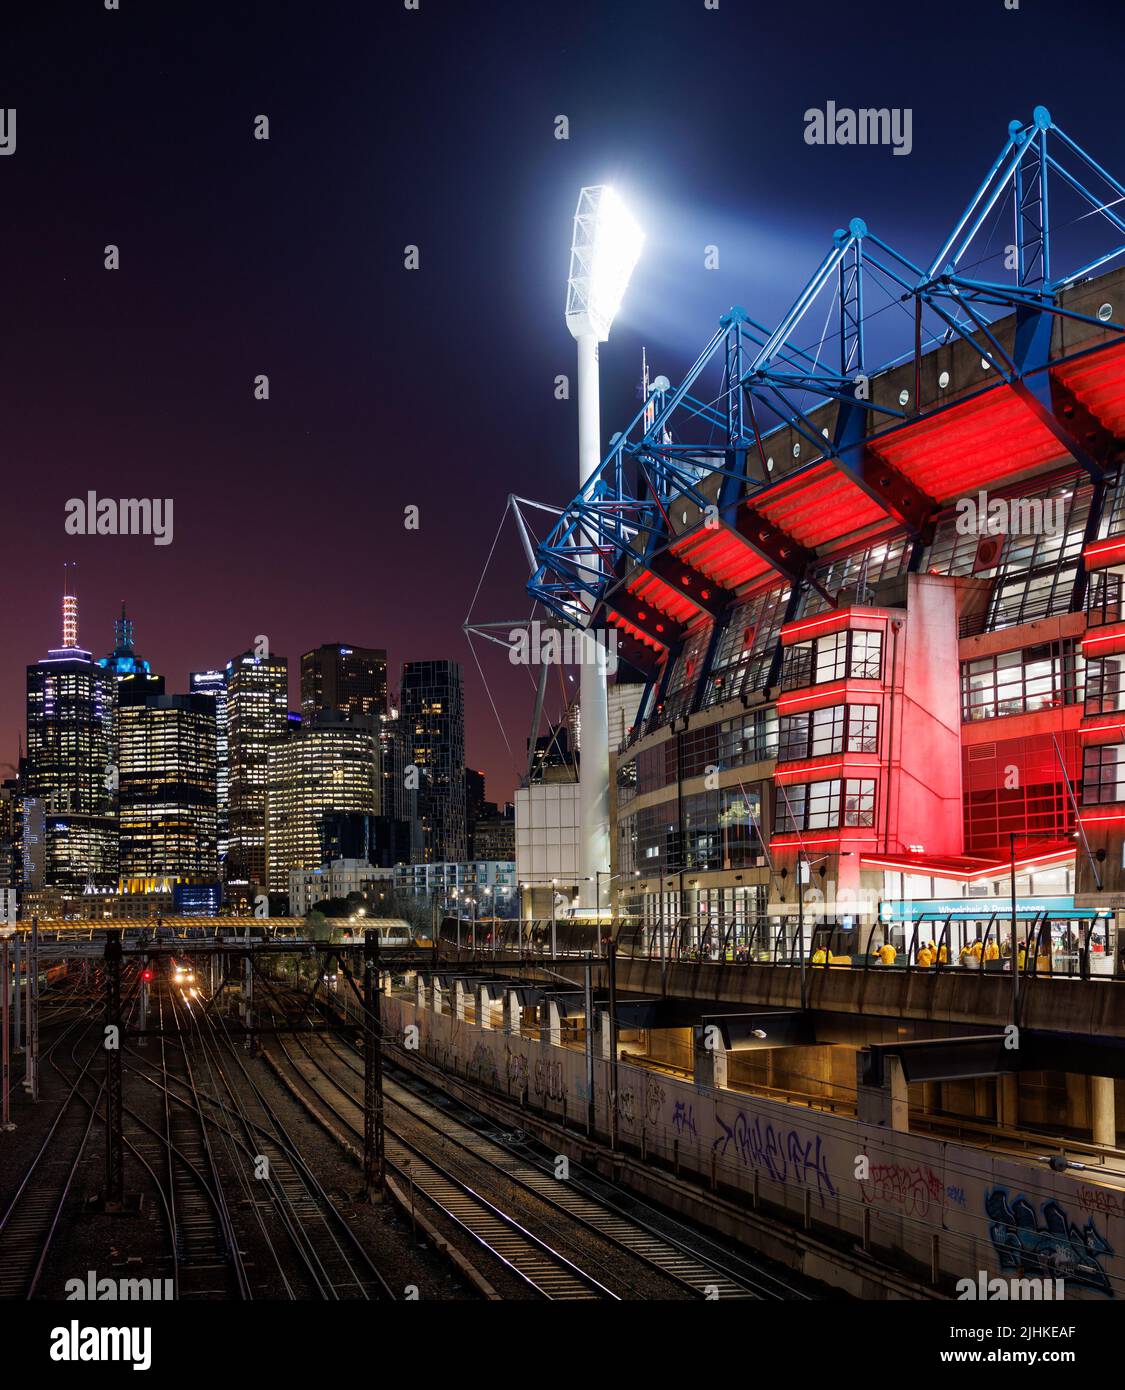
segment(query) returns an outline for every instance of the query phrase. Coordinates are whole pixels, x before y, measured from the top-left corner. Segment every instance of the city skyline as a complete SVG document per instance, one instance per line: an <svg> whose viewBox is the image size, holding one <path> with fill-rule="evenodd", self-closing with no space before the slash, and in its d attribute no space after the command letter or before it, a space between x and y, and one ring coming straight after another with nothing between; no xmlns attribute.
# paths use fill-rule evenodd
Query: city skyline
<svg viewBox="0 0 1125 1390"><path fill-rule="evenodd" d="M104 666L112 657L99 658L96 653L104 647L112 653L123 624L127 623L130 645L138 628L145 639L138 644L145 649L144 669L160 673L168 694L193 694L192 675L223 670L232 658L218 653L213 660L193 657L189 652L186 658L187 665L181 677L182 661L175 664L175 673L171 675L169 664L158 655L166 648L157 629L145 635L144 620L136 615L143 611L126 598L118 601L115 614L109 624L115 640L103 643L91 637L91 621L71 569L59 583L69 584L74 591L79 649L90 652L95 662ZM301 658L340 644L315 641L311 646L303 647L295 659L284 651L271 652L288 660L288 709L291 715L301 715ZM393 683L387 675L387 702L399 701L402 668L420 661L457 660L438 656L391 658L389 648L375 648L385 652L387 672L397 671L399 679ZM17 741L6 757L0 749L0 770L15 775L18 751L21 746L26 757L26 718L24 693L21 688L21 716L16 736ZM60 589L56 601L56 621L60 644L63 639L65 593ZM489 800L502 804L512 800L511 789L505 789L506 794L498 793L486 776L486 784L493 790ZM234 648L236 655L253 648L245 640ZM21 678L25 666L34 663L30 659L19 666ZM354 643L357 650L365 649L365 643ZM466 767L471 765L466 751Z"/></svg>

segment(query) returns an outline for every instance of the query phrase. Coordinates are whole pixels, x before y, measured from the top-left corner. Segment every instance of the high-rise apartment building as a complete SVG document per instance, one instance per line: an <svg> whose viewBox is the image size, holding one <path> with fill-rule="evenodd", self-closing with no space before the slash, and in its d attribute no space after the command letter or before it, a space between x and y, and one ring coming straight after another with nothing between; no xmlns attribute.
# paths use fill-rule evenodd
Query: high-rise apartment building
<svg viewBox="0 0 1125 1390"><path fill-rule="evenodd" d="M266 799L268 760L271 746L286 737L288 722L288 671L286 658L248 651L231 660L226 667L229 755L229 845L225 868L226 881L264 885L266 881Z"/></svg>
<svg viewBox="0 0 1125 1390"><path fill-rule="evenodd" d="M387 659L385 650L336 644L325 644L302 655L300 672L302 717L307 723L320 711L337 710L352 718L376 719L387 711Z"/></svg>
<svg viewBox="0 0 1125 1390"><path fill-rule="evenodd" d="M114 809L113 776L110 753L113 709L112 678L78 642L78 606L76 596L68 592L63 598L63 643L40 661L27 667L27 772L26 799L38 803L44 820L41 871L45 886L106 886L117 882L117 823Z"/></svg>
<svg viewBox="0 0 1125 1390"><path fill-rule="evenodd" d="M406 662L403 667L401 691L401 715L409 769L417 768L419 816L422 820L426 862L457 862L466 857L466 830L464 708L463 674L459 662L437 660Z"/></svg>
<svg viewBox="0 0 1125 1390"><path fill-rule="evenodd" d="M215 700L199 694L130 696L125 694L118 705L120 872L123 881L168 878L206 882L215 880L218 874Z"/></svg>
<svg viewBox="0 0 1125 1390"><path fill-rule="evenodd" d="M288 892L290 870L313 870L323 862L325 839L325 818L335 813L354 812L376 815L380 807L379 742L369 720L352 721L336 710L321 711L289 737L276 742L269 750L267 793L267 881L271 891Z"/></svg>
<svg viewBox="0 0 1125 1390"><path fill-rule="evenodd" d="M214 701L216 733L217 846L220 866L225 862L229 846L229 785L230 781L228 696L226 672L218 670L207 670L189 673L189 688L192 693L207 697Z"/></svg>

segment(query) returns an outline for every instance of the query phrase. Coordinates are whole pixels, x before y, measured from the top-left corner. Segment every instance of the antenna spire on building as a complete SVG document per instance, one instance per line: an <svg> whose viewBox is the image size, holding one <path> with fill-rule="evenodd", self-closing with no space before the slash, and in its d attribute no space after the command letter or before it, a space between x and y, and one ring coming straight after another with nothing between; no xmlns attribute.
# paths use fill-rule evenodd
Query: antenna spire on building
<svg viewBox="0 0 1125 1390"><path fill-rule="evenodd" d="M73 592L74 586L70 572L75 565L64 562L63 628L62 645L64 649L75 649L78 645L78 606L77 595Z"/></svg>

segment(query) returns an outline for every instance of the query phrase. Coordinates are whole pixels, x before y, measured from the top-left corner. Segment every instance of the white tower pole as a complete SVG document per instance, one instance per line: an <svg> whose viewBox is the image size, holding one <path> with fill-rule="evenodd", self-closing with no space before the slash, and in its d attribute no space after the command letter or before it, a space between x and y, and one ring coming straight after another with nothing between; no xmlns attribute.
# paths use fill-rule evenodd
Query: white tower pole
<svg viewBox="0 0 1125 1390"><path fill-rule="evenodd" d="M595 908L597 875L610 869L608 697L604 647L588 632L584 638L580 691L580 806L579 903L582 908ZM601 462L599 366L597 337L591 333L577 337L579 448L579 485L583 487ZM586 533L585 544L594 545L598 538Z"/></svg>
<svg viewBox="0 0 1125 1390"><path fill-rule="evenodd" d="M577 344L579 440L579 484L583 488L602 463L598 359L599 343L606 340L643 244L643 234L612 187L593 185L580 191L574 223L566 312L567 325ZM580 795L579 904L586 909L596 908L599 875L608 873L610 861L609 806L609 747L606 648L587 631L583 644L580 703ZM588 532L583 535L583 546L594 547L600 539ZM582 558L585 567L599 567L593 555Z"/></svg>

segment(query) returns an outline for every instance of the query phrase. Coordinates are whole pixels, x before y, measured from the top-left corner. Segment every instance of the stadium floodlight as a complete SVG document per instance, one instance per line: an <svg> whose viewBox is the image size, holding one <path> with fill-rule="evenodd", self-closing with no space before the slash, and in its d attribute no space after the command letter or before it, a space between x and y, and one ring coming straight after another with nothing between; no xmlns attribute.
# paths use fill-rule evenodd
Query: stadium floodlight
<svg viewBox="0 0 1125 1390"><path fill-rule="evenodd" d="M644 235L613 188L602 184L581 189L574 221L566 309L566 323L577 344L578 482L583 489L598 469L602 455L600 425L599 343L606 341L644 243ZM610 870L608 697L605 649L587 630L581 669L580 709L581 725L579 862L579 901L584 908L594 908L599 875ZM598 556L598 537L588 534L584 537L592 556Z"/></svg>
<svg viewBox="0 0 1125 1390"><path fill-rule="evenodd" d="M584 187L580 192L574 223L566 311L567 325L575 339L590 336L600 342L607 339L644 243L644 235L615 190L607 185Z"/></svg>

